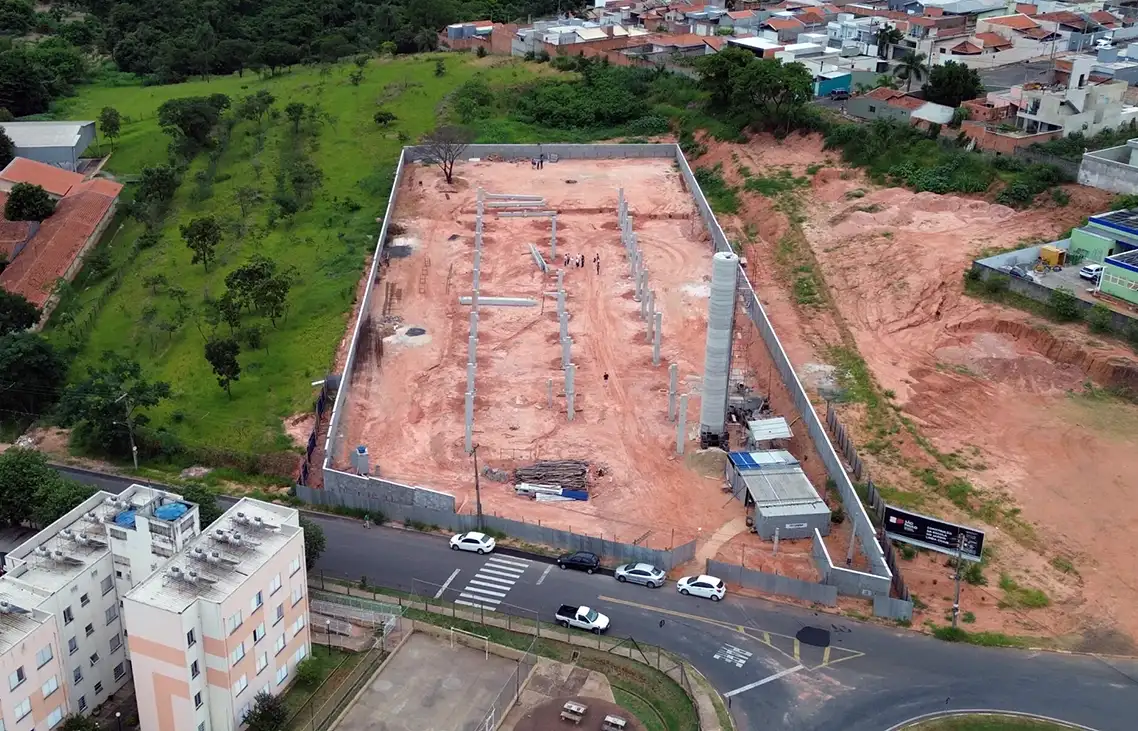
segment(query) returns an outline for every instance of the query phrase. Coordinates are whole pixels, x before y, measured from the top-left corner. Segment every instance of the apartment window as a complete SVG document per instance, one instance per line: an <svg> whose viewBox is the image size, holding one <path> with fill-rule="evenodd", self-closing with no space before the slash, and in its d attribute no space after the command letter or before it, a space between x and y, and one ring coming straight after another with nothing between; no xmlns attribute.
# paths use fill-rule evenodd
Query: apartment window
<svg viewBox="0 0 1138 731"><path fill-rule="evenodd" d="M267 657L267 653L263 653L258 656L256 666L256 671L258 675L267 667L268 661Z"/></svg>
<svg viewBox="0 0 1138 731"><path fill-rule="evenodd" d="M298 634L305 626L305 619L304 615L301 615L297 617L297 620L293 624L291 630L291 635L294 636Z"/></svg>
<svg viewBox="0 0 1138 731"><path fill-rule="evenodd" d="M292 594L292 605L297 604L303 597L303 587L299 586L293 589Z"/></svg>
<svg viewBox="0 0 1138 731"><path fill-rule="evenodd" d="M285 645L285 638L282 633L275 642L274 647L274 654L278 654L284 649Z"/></svg>
<svg viewBox="0 0 1138 731"><path fill-rule="evenodd" d="M266 633L265 625L262 621L254 630L253 635L254 645L262 639L263 639Z"/></svg>
<svg viewBox="0 0 1138 731"><path fill-rule="evenodd" d="M65 625L70 624L74 619L73 613L71 607L69 606L64 609L63 613L64 621Z"/></svg>
<svg viewBox="0 0 1138 731"><path fill-rule="evenodd" d="M73 671L73 680L75 684L81 683L83 679L83 675L81 666L77 666Z"/></svg>
<svg viewBox="0 0 1138 731"><path fill-rule="evenodd" d="M231 654L231 664L235 665L245 657L246 652L244 642L242 642L235 648Z"/></svg>
<svg viewBox="0 0 1138 731"><path fill-rule="evenodd" d="M51 645L47 645L38 652L36 656L37 664L37 668L40 668L52 659L53 655Z"/></svg>
<svg viewBox="0 0 1138 731"><path fill-rule="evenodd" d="M119 540L127 540L127 535L125 531L111 527L110 532L111 536Z"/></svg>
<svg viewBox="0 0 1138 731"><path fill-rule="evenodd" d="M110 625L118 616L118 608L115 604L105 610L106 624Z"/></svg>
<svg viewBox="0 0 1138 731"><path fill-rule="evenodd" d="M48 681L41 686L41 691L44 698L48 697L57 690L59 686L57 676L54 675L50 677Z"/></svg>
<svg viewBox="0 0 1138 731"><path fill-rule="evenodd" d="M186 633L187 645L188 647L192 647L196 644L196 640L195 631L192 629Z"/></svg>
<svg viewBox="0 0 1138 731"><path fill-rule="evenodd" d="M110 650L112 654L121 648L122 642L121 635L116 634L111 637L110 642Z"/></svg>
<svg viewBox="0 0 1138 731"><path fill-rule="evenodd" d="M270 585L270 595L275 594L282 586L281 576L278 572L274 577Z"/></svg>
<svg viewBox="0 0 1138 731"><path fill-rule="evenodd" d="M107 576L102 580L101 585L101 589L103 596L110 592L113 588L113 579L111 576Z"/></svg>
<svg viewBox="0 0 1138 731"><path fill-rule="evenodd" d="M85 634L88 638L94 633L93 624L90 623L85 626Z"/></svg>
<svg viewBox="0 0 1138 731"><path fill-rule="evenodd" d="M26 698L25 700L15 706L15 716L18 722L25 717L31 712L30 698Z"/></svg>
<svg viewBox="0 0 1138 731"><path fill-rule="evenodd" d="M88 706L85 696L80 696L78 700L78 708L80 712L85 712Z"/></svg>
<svg viewBox="0 0 1138 731"><path fill-rule="evenodd" d="M94 689L95 694L101 694L103 691L103 686L101 682L95 682Z"/></svg>
<svg viewBox="0 0 1138 731"><path fill-rule="evenodd" d="M78 645L76 637L71 637L68 641L69 654L75 654L78 650Z"/></svg>
<svg viewBox="0 0 1138 731"><path fill-rule="evenodd" d="M199 665L198 661L194 660L191 665L191 679L197 678L200 674Z"/></svg>
<svg viewBox="0 0 1138 731"><path fill-rule="evenodd" d="M225 622L227 630L227 634L231 634L237 630L242 625L243 621L241 612L238 612L227 618Z"/></svg>
<svg viewBox="0 0 1138 731"><path fill-rule="evenodd" d="M288 673L287 665L278 668L276 673L275 680L276 684L279 685L283 683L287 679Z"/></svg>
<svg viewBox="0 0 1138 731"><path fill-rule="evenodd" d="M47 727L50 729L55 727L63 718L63 711L62 707L58 707L47 717Z"/></svg>
<svg viewBox="0 0 1138 731"><path fill-rule="evenodd" d="M9 677L9 684L10 690L13 690L22 684L26 679L25 671L23 666L19 666Z"/></svg>
<svg viewBox="0 0 1138 731"><path fill-rule="evenodd" d="M233 686L234 695L239 696L248 686L248 681L246 676L242 675Z"/></svg>
<svg viewBox="0 0 1138 731"><path fill-rule="evenodd" d="M98 664L100 657L97 652L91 655L89 659L92 667Z"/></svg>
<svg viewBox="0 0 1138 731"><path fill-rule="evenodd" d="M194 701L195 709L201 708L202 704L202 697L200 692L196 692L194 696Z"/></svg>
<svg viewBox="0 0 1138 731"><path fill-rule="evenodd" d="M251 612L255 611L261 607L263 603L263 593L259 590L252 599L251 602Z"/></svg>
<svg viewBox="0 0 1138 731"><path fill-rule="evenodd" d="M294 664L302 661L306 657L307 653L307 649L305 645L301 645L301 646L294 655Z"/></svg>
<svg viewBox="0 0 1138 731"><path fill-rule="evenodd" d="M84 593L80 598L81 606L87 606L90 601L88 594Z"/></svg>
<svg viewBox="0 0 1138 731"><path fill-rule="evenodd" d="M114 667L114 676L115 680L121 679L125 674L125 663L120 663Z"/></svg>
<svg viewBox="0 0 1138 731"><path fill-rule="evenodd" d="M301 561L299 557L291 561L288 568L290 576L294 574L299 570L301 565Z"/></svg>
<svg viewBox="0 0 1138 731"><path fill-rule="evenodd" d="M876 109L877 108L873 105L869 105L867 110L871 113L875 113Z"/></svg>
<svg viewBox="0 0 1138 731"><path fill-rule="evenodd" d="M280 622L284 617L284 607L283 603L276 607L274 621L274 625Z"/></svg>
<svg viewBox="0 0 1138 731"><path fill-rule="evenodd" d="M205 723L204 721L200 723L199 724L197 728L197 731L205 731Z"/></svg>

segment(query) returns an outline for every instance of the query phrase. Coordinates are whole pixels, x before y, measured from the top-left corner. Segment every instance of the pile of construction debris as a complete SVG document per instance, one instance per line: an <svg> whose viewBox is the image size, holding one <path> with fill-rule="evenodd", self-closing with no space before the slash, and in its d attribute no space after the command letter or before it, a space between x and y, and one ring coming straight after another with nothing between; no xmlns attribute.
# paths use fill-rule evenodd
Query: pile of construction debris
<svg viewBox="0 0 1138 731"><path fill-rule="evenodd" d="M535 500L546 502L588 499L588 479L589 463L581 460L559 460L555 461L543 461L524 467L517 468L514 473L515 490L518 495L532 496Z"/></svg>

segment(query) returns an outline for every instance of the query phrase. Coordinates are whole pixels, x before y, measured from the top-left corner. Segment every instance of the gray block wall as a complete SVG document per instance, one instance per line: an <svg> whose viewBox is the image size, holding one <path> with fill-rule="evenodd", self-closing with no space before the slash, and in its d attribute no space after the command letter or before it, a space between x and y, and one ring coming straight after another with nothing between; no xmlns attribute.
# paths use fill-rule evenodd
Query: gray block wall
<svg viewBox="0 0 1138 731"><path fill-rule="evenodd" d="M755 519L755 527L760 537L765 540L773 540L777 528L780 539L806 539L811 537L816 529L823 535L828 535L831 528L830 513L828 509L825 513L807 513L790 516L785 515L767 516L756 510Z"/></svg>
<svg viewBox="0 0 1138 731"><path fill-rule="evenodd" d="M728 582L739 584L744 587L769 593L792 597L831 606L836 606L838 591L835 587L745 568L739 565L720 562L708 559L706 572Z"/></svg>
<svg viewBox="0 0 1138 731"><path fill-rule="evenodd" d="M1097 151L1084 153L1078 171L1077 179L1080 184L1118 193L1129 194L1138 193L1138 167L1129 166L1130 148L1124 145Z"/></svg>

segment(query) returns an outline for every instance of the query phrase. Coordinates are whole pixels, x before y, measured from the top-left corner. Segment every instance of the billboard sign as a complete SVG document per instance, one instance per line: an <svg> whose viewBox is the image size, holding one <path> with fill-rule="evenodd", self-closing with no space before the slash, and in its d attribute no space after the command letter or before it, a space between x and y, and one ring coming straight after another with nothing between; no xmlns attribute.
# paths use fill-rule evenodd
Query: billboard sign
<svg viewBox="0 0 1138 731"><path fill-rule="evenodd" d="M884 519L885 533L889 538L953 556L959 555L966 560L978 562L982 559L984 536L982 531L950 523L909 511L886 505Z"/></svg>

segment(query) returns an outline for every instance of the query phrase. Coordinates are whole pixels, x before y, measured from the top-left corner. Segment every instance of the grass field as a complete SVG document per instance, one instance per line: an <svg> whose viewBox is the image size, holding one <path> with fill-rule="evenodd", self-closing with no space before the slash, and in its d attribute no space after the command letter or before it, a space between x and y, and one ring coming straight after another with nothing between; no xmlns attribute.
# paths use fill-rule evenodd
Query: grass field
<svg viewBox="0 0 1138 731"><path fill-rule="evenodd" d="M956 716L933 720L906 727L904 731L1071 731L1071 726L1033 719L998 715L977 715Z"/></svg>
<svg viewBox="0 0 1138 731"><path fill-rule="evenodd" d="M165 427L184 444L248 452L290 450L281 420L311 408L315 392L310 383L326 375L345 330L348 313L382 216L401 144L399 133L412 141L433 127L441 101L458 85L480 73L493 85L519 83L549 67L471 56L411 56L369 62L360 86L349 83L350 63L324 70L303 67L267 80L252 74L160 87L121 85L121 77L111 77L62 102L52 113L59 119L94 119L105 105L117 108L125 120L106 170L128 182L145 166L164 163L169 138L157 125L156 110L166 99L223 92L234 100L265 88L275 96L277 110L294 101L319 106L325 115L308 153L324 175L311 207L271 226L267 218L282 150L292 139L289 120L264 121L267 131L258 152L257 124L247 121L237 124L211 182L199 184L194 177L207 168L206 154L200 154L186 174L162 231L161 243L132 257L131 248L143 228L123 215L100 244L110 251L112 266L101 278L82 273L57 312L69 312L76 322L86 322L120 267L125 275L81 337L74 378L108 349L137 358L148 377L171 382L174 398L151 411L152 427ZM266 347L240 354L242 373L230 400L218 385L204 357L204 334L210 329L197 318L175 319L176 303L163 286L148 288L143 279L159 273L186 291L190 305L224 293L224 276L255 253L260 253L300 273L290 295L288 317L274 329L267 320L246 315L243 323L263 323ZM210 213L228 228L211 271L190 263L191 253L179 236L179 224ZM244 185L260 188L264 200L251 208L246 222L251 231L239 240L235 232L241 212L233 194ZM380 107L394 112L399 119L383 130L371 118ZM72 338L57 315L49 326L49 336L64 342ZM435 76L435 58L446 58L446 74Z"/></svg>

